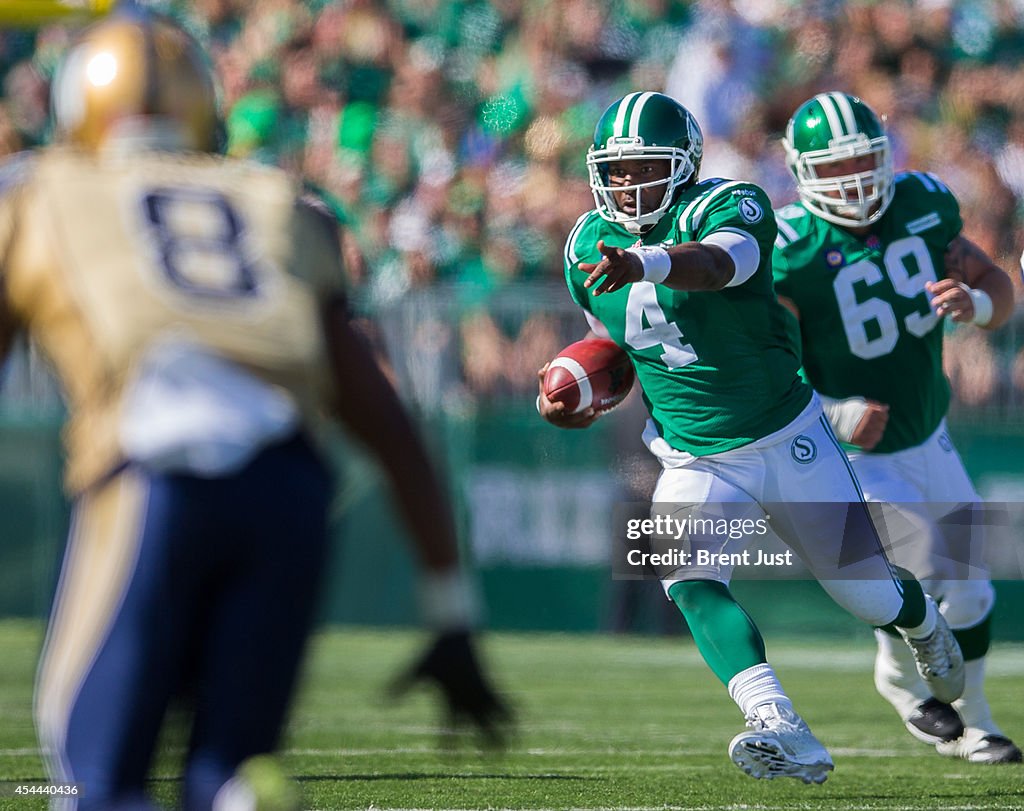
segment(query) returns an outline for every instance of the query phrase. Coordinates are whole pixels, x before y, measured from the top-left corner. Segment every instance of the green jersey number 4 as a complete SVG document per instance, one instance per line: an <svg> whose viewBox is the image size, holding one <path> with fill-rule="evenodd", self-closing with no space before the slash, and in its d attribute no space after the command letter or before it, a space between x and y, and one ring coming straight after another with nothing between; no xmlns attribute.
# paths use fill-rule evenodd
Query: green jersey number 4
<svg viewBox="0 0 1024 811"><path fill-rule="evenodd" d="M854 288L860 281L871 287L884 279L882 269L869 260L861 260L845 267L836 275L833 284L850 350L857 357L868 360L889 354L896 346L900 333L896 315L891 305L882 298L871 298L858 303ZM921 237L911 236L894 241L886 248L883 258L886 273L896 293L910 300L926 293L925 283L937 280L934 265L926 244ZM917 337L922 337L934 328L939 318L929 308L927 315L916 311L904 317L904 326L909 333ZM868 325L872 321L878 326L875 336L868 335ZM908 267L908 259L917 267L914 274Z"/></svg>
<svg viewBox="0 0 1024 811"><path fill-rule="evenodd" d="M668 321L657 299L655 285L648 282L638 282L631 285L626 308L624 337L627 344L639 352L659 345L663 351L661 359L670 370L683 367L694 362L698 359L692 345L682 343L683 334L677 324Z"/></svg>

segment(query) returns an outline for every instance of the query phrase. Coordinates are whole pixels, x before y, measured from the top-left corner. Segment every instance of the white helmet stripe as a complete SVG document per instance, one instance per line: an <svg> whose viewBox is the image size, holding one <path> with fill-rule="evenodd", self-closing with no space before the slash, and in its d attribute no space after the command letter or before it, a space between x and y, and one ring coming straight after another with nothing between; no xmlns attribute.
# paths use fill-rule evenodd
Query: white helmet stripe
<svg viewBox="0 0 1024 811"><path fill-rule="evenodd" d="M631 115L629 137L637 137L639 134L639 125L643 109L649 98L655 94L652 92L646 92L642 94L633 107Z"/></svg>
<svg viewBox="0 0 1024 811"><path fill-rule="evenodd" d="M84 46L78 46L69 51L63 62L58 68L52 85L51 96L51 104L56 126L62 133L66 133L80 125L86 113L86 100L78 85L82 80L86 67L88 49Z"/></svg>
<svg viewBox="0 0 1024 811"><path fill-rule="evenodd" d="M843 93L831 93L832 98L841 114L848 134L856 133L858 129L852 106L847 96Z"/></svg>
<svg viewBox="0 0 1024 811"><path fill-rule="evenodd" d="M841 136L844 132L839 113L829 94L822 93L815 97L816 101L820 104L825 115L833 138Z"/></svg>
<svg viewBox="0 0 1024 811"><path fill-rule="evenodd" d="M613 135L616 137L621 137L625 135L624 128L626 117L626 113L632 101L642 94L635 92L624 97L619 104L613 128Z"/></svg>

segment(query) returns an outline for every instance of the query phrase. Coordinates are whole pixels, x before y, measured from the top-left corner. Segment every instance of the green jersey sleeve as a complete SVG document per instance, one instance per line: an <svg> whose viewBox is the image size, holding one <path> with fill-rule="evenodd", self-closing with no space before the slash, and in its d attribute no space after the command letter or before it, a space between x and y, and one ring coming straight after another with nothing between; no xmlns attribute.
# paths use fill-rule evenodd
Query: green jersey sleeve
<svg viewBox="0 0 1024 811"><path fill-rule="evenodd" d="M719 231L733 231L751 236L758 244L763 268L767 274L770 264L767 260L771 253L777 230L769 198L761 188L753 184L740 181L724 181L712 186L706 194L688 204L676 221L676 240L681 241L700 241Z"/></svg>
<svg viewBox="0 0 1024 811"><path fill-rule="evenodd" d="M596 237L601 219L596 211L590 211L578 218L567 238L563 253L564 269L567 287L574 302L585 310L590 311L589 302L590 297L583 285L586 275L579 270L578 266L581 261L599 262L600 254L596 247Z"/></svg>

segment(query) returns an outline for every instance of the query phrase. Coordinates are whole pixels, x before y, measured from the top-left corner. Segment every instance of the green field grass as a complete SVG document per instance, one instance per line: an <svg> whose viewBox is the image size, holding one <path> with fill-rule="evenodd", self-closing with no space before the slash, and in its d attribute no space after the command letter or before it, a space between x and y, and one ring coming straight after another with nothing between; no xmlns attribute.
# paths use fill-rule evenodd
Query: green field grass
<svg viewBox="0 0 1024 811"><path fill-rule="evenodd" d="M940 757L905 733L892 711L875 695L870 678L873 643L870 633L848 642L769 641L769 655L801 712L832 752L837 768L825 786L806 786L794 780L755 781L738 771L725 755L729 739L743 727L737 710L686 639L541 635L493 635L486 640L486 655L518 709L520 729L507 755L482 755L460 737L453 752L439 753L436 708L425 694L395 705L382 698L382 684L424 641L418 633L347 630L327 631L317 636L282 757L286 770L298 779L307 808L718 809L1024 809L1024 767L973 765ZM42 779L43 771L30 720L31 681L41 632L37 624L5 622L0 631L0 780ZM1024 646L1001 646L993 651L989 693L999 719L1013 738L1024 739ZM178 788L174 758L182 750L172 731L152 782L157 796L171 804ZM38 799L0 799L0 808L27 810L45 807Z"/></svg>

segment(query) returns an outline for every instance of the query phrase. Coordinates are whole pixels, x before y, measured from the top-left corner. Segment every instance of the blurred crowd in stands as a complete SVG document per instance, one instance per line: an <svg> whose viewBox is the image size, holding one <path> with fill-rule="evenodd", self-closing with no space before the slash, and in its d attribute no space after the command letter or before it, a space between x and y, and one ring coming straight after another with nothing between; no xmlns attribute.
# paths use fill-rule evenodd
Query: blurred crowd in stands
<svg viewBox="0 0 1024 811"><path fill-rule="evenodd" d="M1013 0L879 0L855 2L780 0L258 0L158 0L150 4L184 19L212 55L221 84L228 153L292 168L321 189L346 221L348 276L357 306L378 314L415 303L414 313L391 322L405 324L402 342L415 341L428 368L432 355L447 352L471 395L531 390L534 370L583 325L575 318L565 328L567 294L560 288L563 240L577 217L593 205L583 163L594 125L605 105L632 89L664 89L690 108L703 126L707 148L702 176L740 177L761 183L779 206L796 198L778 140L791 112L817 90L837 89L855 93L886 116L898 166L937 173L960 198L967 234L1021 282L1017 268L1024 235L1024 4ZM0 34L0 156L46 141L48 84L68 32L55 28ZM1024 400L1024 346L1012 327L991 338L972 328L952 333L947 366L962 409Z"/></svg>

